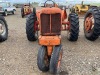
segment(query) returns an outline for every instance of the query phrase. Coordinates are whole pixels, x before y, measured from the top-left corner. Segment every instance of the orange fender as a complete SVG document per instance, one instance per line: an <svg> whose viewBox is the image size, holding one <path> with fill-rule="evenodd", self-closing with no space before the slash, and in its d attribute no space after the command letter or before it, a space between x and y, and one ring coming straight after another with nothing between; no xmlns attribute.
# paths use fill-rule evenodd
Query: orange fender
<svg viewBox="0 0 100 75"><path fill-rule="evenodd" d="M67 20L67 14L65 10L62 10L62 20L63 22L66 18Z"/></svg>

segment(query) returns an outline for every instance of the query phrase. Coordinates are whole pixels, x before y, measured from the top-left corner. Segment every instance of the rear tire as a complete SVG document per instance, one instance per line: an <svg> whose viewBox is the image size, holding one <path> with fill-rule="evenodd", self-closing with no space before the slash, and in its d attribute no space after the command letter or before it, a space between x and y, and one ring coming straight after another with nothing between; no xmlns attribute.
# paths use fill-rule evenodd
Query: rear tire
<svg viewBox="0 0 100 75"><path fill-rule="evenodd" d="M8 36L8 26L4 17L0 16L0 23L4 28L4 32L3 30L2 34L0 30L0 42L2 42L6 40L7 40Z"/></svg>
<svg viewBox="0 0 100 75"><path fill-rule="evenodd" d="M84 33L86 38L91 41L95 41L99 36L100 34L100 18L99 20L100 16L100 13L98 9L99 8L93 8L89 9L85 16L84 21ZM85 29L85 21L89 14L93 14L92 15L95 21L94 22L94 26L90 32L87 32Z"/></svg>
<svg viewBox="0 0 100 75"><path fill-rule="evenodd" d="M49 69L49 60L47 54L47 47L45 46L41 46L38 52L37 63L39 69L43 72L47 72ZM47 61L46 59L47 57Z"/></svg>
<svg viewBox="0 0 100 75"><path fill-rule="evenodd" d="M36 8L33 8L33 13L36 14Z"/></svg>
<svg viewBox="0 0 100 75"><path fill-rule="evenodd" d="M71 13L70 15L69 13L69 18L68 19L70 23L70 26L68 32L68 36L67 37L69 41L77 41L78 40L79 32L79 18L77 14L73 13Z"/></svg>
<svg viewBox="0 0 100 75"><path fill-rule="evenodd" d="M50 68L50 73L55 74L60 72L60 68L62 56L63 52L62 45L57 45L59 46L55 46L51 56L50 63L50 67L49 70ZM58 66L58 64L59 60L60 62ZM59 59L60 56L61 59ZM61 53L61 57L60 55Z"/></svg>
<svg viewBox="0 0 100 75"><path fill-rule="evenodd" d="M25 15L24 14L24 8L21 8L21 15L23 19Z"/></svg>
<svg viewBox="0 0 100 75"><path fill-rule="evenodd" d="M38 38L38 31L35 31L35 23L37 20L36 14L32 13L28 16L28 17L26 21L26 29L27 39L30 41L36 41Z"/></svg>

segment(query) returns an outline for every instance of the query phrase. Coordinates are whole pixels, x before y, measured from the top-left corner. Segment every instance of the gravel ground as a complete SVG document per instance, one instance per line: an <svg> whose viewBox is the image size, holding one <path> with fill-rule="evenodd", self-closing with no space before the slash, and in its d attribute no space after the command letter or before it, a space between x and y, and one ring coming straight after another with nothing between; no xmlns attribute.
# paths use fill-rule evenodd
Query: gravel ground
<svg viewBox="0 0 100 75"><path fill-rule="evenodd" d="M40 72L37 66L37 56L38 50L40 46L38 45L38 41L34 42L29 42L26 37L25 26L26 20L25 18L21 18L20 11L19 9L18 9L15 15L9 15L6 17L5 18L7 21L9 28L9 36L8 40L2 43L0 43L0 75L50 75L49 72L45 73ZM61 67L62 70L60 74L58 75L100 75L100 38L93 42L86 40L84 36L83 27L83 18L80 18L80 31L79 38L77 42L69 42L67 39L67 33L66 31L62 32L62 43L64 51L62 62L62 66Z"/></svg>

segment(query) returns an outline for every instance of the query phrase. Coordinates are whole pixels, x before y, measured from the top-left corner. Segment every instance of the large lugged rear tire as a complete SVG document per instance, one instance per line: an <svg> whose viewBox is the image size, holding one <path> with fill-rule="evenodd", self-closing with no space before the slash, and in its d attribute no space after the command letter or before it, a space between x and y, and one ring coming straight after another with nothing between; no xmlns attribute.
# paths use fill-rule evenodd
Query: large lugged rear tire
<svg viewBox="0 0 100 75"><path fill-rule="evenodd" d="M70 25L69 24L68 36L67 37L69 41L77 41L78 40L79 32L79 18L77 14L73 13L71 13L70 15L69 13L69 18L68 18Z"/></svg>
<svg viewBox="0 0 100 75"><path fill-rule="evenodd" d="M49 70L49 59L47 55L47 47L45 46L41 46L38 52L37 63L38 67L41 71L46 72Z"/></svg>
<svg viewBox="0 0 100 75"><path fill-rule="evenodd" d="M6 22L4 17L0 16L0 42L2 42L6 40L7 40L8 36L8 26Z"/></svg>
<svg viewBox="0 0 100 75"><path fill-rule="evenodd" d="M94 41L99 37L100 33L100 13L98 9L99 8L92 8L88 10L85 16L84 21L84 33L86 38L91 41ZM86 19L90 17L92 16L94 20L94 22L90 28L91 29L86 30L86 26L88 26L86 23ZM91 22L90 21L90 23L91 23ZM93 26L93 27L92 28L92 26Z"/></svg>
<svg viewBox="0 0 100 75"><path fill-rule="evenodd" d="M50 62L50 66L49 70L50 68L50 73L55 74L59 73L60 72L61 64L62 57L63 53L62 45L57 45L59 46L55 46L51 56Z"/></svg>
<svg viewBox="0 0 100 75"><path fill-rule="evenodd" d="M26 20L26 29L27 39L30 41L36 41L38 38L38 31L35 31L35 23L37 20L36 14L35 13L31 13Z"/></svg>
<svg viewBox="0 0 100 75"><path fill-rule="evenodd" d="M23 19L25 15L24 14L24 8L21 8L21 15Z"/></svg>

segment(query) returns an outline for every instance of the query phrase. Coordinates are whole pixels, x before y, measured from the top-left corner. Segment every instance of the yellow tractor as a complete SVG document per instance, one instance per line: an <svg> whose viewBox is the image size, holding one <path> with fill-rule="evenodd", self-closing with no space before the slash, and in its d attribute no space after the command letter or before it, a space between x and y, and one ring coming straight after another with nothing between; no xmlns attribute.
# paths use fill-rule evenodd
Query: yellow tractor
<svg viewBox="0 0 100 75"><path fill-rule="evenodd" d="M32 12L31 8L30 3L28 4L24 4L24 5L21 9L21 15L23 19L25 17L23 16L29 15L31 12L32 14Z"/></svg>
<svg viewBox="0 0 100 75"><path fill-rule="evenodd" d="M90 5L87 5L83 4L83 0L81 4L77 4L70 9L71 12L74 12L80 15L82 15L86 13L89 9Z"/></svg>

